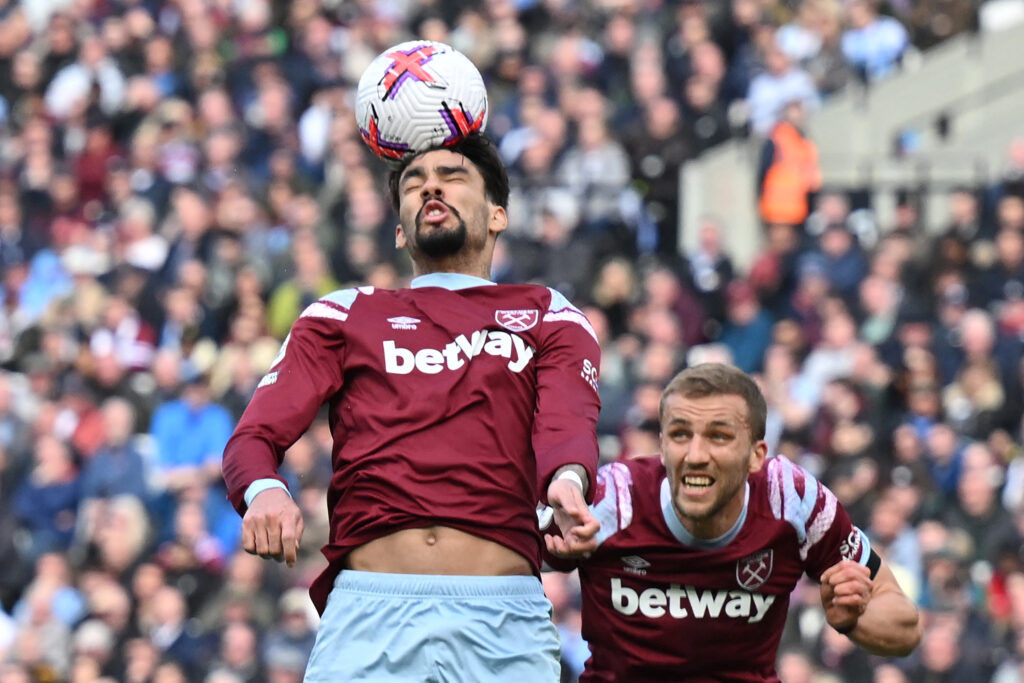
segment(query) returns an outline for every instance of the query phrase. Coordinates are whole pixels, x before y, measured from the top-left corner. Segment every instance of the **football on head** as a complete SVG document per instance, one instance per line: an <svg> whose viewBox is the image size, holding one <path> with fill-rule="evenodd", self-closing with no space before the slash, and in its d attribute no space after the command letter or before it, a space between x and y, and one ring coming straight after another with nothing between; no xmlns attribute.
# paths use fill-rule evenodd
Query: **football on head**
<svg viewBox="0 0 1024 683"><path fill-rule="evenodd" d="M362 138L377 156L386 160L400 160L407 155L435 147L450 145L471 133L483 131L487 121L488 103L486 88L481 74L468 57L446 44L430 41L419 40L401 43L386 50L373 60L361 76L356 93L355 116Z"/></svg>

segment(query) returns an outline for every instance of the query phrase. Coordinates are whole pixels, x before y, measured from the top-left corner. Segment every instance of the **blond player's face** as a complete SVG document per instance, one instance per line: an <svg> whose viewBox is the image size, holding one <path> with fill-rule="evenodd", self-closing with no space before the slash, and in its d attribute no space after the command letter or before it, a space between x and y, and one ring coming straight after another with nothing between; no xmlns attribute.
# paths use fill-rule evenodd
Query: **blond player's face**
<svg viewBox="0 0 1024 683"><path fill-rule="evenodd" d="M505 228L505 210L493 204L487 199L485 181L478 168L463 155L447 150L436 150L417 157L403 172L399 182L399 206L400 222L396 235L396 245L400 248L409 247L414 255L421 253L434 258L450 256L467 249L470 254L484 250L492 233L496 234Z"/></svg>
<svg viewBox="0 0 1024 683"><path fill-rule="evenodd" d="M727 532L738 518L743 506L748 475L759 470L764 463L767 447L764 441L752 441L748 424L746 403L739 395L720 395L689 399L675 392L667 397L661 423L661 449L675 512L689 532L700 538L715 538Z"/></svg>

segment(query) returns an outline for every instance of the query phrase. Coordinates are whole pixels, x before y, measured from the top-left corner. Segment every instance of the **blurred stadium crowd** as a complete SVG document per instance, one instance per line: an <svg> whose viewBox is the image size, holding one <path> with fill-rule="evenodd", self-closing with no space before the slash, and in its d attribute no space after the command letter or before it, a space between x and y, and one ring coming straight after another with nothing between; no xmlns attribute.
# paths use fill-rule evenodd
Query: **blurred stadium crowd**
<svg viewBox="0 0 1024 683"><path fill-rule="evenodd" d="M842 193L823 188L803 225L766 225L762 250L749 268L736 267L721 245L725 226L708 216L692 253L679 253L677 166L733 135L766 136L784 105L798 99L809 111L855 78L869 83L893 72L907 54L976 27L978 3L967 0L809 0L484 0L0 0L0 586L0 683L124 681L131 683L300 681L317 622L304 588L321 567L331 437L322 419L288 452L285 470L308 524L297 569L290 571L239 552L239 519L224 500L219 453L298 312L321 295L352 282L395 288L409 279L409 263L393 248L395 218L382 192L383 167L360 142L350 107L353 87L365 65L383 48L413 36L446 41L468 54L486 75L492 97L488 132L500 146L513 178L512 223L496 254L494 280L545 282L583 306L602 339L600 443L605 460L657 453L657 400L666 381L684 364L724 358L757 375L770 399L770 449L809 468L835 491L925 612L926 632L918 654L881 665L823 626L813 583L797 590L779 662L784 681L1021 681L1024 658L1024 497L1022 346L1024 335L1024 144L1012 150L1010 171L992 186L959 188L949 194L950 224L943 232L924 231L913 192L902 195L894 225L880 225ZM544 575L564 642L566 680L574 680L586 656L572 575Z"/></svg>

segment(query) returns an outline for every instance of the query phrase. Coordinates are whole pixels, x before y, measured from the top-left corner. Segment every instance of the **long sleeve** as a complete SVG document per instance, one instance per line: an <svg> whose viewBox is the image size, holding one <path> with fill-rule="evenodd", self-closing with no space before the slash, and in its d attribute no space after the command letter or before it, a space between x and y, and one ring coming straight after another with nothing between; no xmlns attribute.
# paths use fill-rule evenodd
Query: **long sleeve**
<svg viewBox="0 0 1024 683"><path fill-rule="evenodd" d="M552 300L543 322L551 328L538 355L537 366L537 394L533 438L533 444L537 462L538 488L541 500L546 502L547 483L558 468L567 464L581 464L586 470L591 484L588 499L592 498L598 458L596 427L600 404L598 393L598 370L600 363L600 348L589 323L584 315L555 290L551 290Z"/></svg>
<svg viewBox="0 0 1024 683"><path fill-rule="evenodd" d="M225 449L222 466L229 498L239 514L245 511L244 493L249 484L257 479L270 478L281 480L278 469L285 452L305 431L316 417L322 404L343 388L342 364L345 346L341 325L348 315L341 308L328 301L320 301L308 307L293 327L269 372L261 381Z"/></svg>

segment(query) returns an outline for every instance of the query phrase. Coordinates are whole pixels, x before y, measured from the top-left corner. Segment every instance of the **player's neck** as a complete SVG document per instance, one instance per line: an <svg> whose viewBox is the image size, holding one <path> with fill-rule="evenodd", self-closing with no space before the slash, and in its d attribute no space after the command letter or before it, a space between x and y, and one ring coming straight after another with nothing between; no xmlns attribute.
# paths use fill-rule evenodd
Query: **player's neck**
<svg viewBox="0 0 1024 683"><path fill-rule="evenodd" d="M693 537L702 541L715 541L731 531L742 513L742 508L727 513L724 511L708 519L696 519L680 516L680 520L685 528Z"/></svg>
<svg viewBox="0 0 1024 683"><path fill-rule="evenodd" d="M728 502L723 508L704 518L696 518L682 514L672 499L666 481L663 485L662 504L666 522L675 535L684 543L712 547L730 542L740 530L745 522L749 492L749 486L745 484L741 494Z"/></svg>
<svg viewBox="0 0 1024 683"><path fill-rule="evenodd" d="M414 262L413 271L414 277L435 273L456 273L476 277L487 280L491 279L490 265L486 263L472 262L457 258L436 260L423 260L419 262Z"/></svg>

